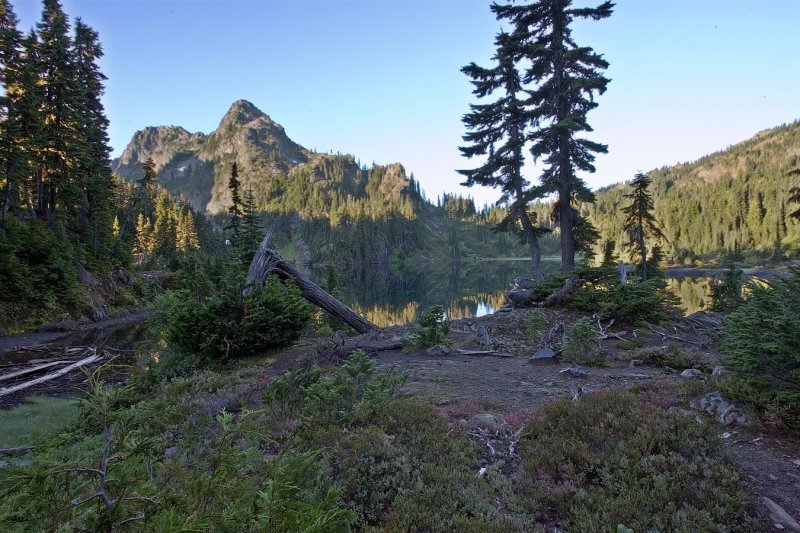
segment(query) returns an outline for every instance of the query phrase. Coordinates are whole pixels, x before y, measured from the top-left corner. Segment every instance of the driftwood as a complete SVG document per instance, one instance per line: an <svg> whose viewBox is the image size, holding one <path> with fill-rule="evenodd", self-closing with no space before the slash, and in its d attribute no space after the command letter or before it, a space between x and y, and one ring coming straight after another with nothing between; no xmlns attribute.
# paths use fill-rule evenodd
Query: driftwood
<svg viewBox="0 0 800 533"><path fill-rule="evenodd" d="M0 397L8 395L18 391L56 378L68 373L73 370L87 365L99 360L102 356L99 354L94 353L92 355L56 371L45 375L30 381L9 387L0 388Z"/></svg>
<svg viewBox="0 0 800 533"><path fill-rule="evenodd" d="M506 357L516 357L512 354L503 352L498 352L494 350L465 350L459 349L457 351L458 355L477 356L483 356Z"/></svg>
<svg viewBox="0 0 800 533"><path fill-rule="evenodd" d="M0 382L5 381L19 377L25 375L37 372L55 366L68 363L70 361L52 361L47 363L38 365L31 368L21 370L0 376Z"/></svg>
<svg viewBox="0 0 800 533"><path fill-rule="evenodd" d="M575 291L576 291L580 284L580 279L576 276L572 276L565 281L561 289L557 290L545 299L543 303L543 306L547 307L559 305L565 303Z"/></svg>
<svg viewBox="0 0 800 533"><path fill-rule="evenodd" d="M251 293L253 289L251 283L263 283L267 278L269 274L274 274L283 279L290 279L296 283L303 297L310 302L343 321L359 333L364 333L380 330L377 326L334 297L317 285L302 275L293 264L285 259L277 252L268 247L271 231L264 238L249 267L247 278L248 285L243 292L245 296Z"/></svg>
<svg viewBox="0 0 800 533"><path fill-rule="evenodd" d="M370 333L347 339L341 332L338 332L331 338L332 346L319 350L320 355L327 358L343 358L349 355L354 350L363 350L366 354L371 354L383 351L399 350L403 348L403 344L401 340L379 338L379 333L376 331Z"/></svg>
<svg viewBox="0 0 800 533"><path fill-rule="evenodd" d="M22 455L35 448L32 446L22 446L20 447L8 448L4 449L0 449L0 457L7 456L11 456Z"/></svg>

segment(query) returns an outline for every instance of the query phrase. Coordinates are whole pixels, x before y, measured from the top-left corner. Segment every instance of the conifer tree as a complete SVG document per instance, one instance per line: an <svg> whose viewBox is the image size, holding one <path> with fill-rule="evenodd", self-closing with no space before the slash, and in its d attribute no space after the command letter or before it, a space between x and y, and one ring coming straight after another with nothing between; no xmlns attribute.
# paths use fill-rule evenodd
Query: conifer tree
<svg viewBox="0 0 800 533"><path fill-rule="evenodd" d="M462 68L474 87L473 93L479 98L491 97L497 92L501 93L500 97L488 104L470 105L471 111L461 119L469 131L463 138L470 145L458 148L465 157L486 156L486 162L478 168L458 171L468 178L463 184L467 186L480 185L498 188L503 192L497 204L510 203L508 217L499 225L503 229L513 228L513 221L518 221L530 246L532 278L538 281L544 279L540 264L541 255L538 239L546 230L535 226L528 213L527 206L529 202L541 196L540 189L531 187L529 182L522 176L526 138L526 128L534 117L525 108L523 100L526 96L515 61L517 49L507 33L502 32L495 38L496 52L494 59L496 66L487 70L472 63ZM444 204L447 209L449 197L445 197Z"/></svg>
<svg viewBox="0 0 800 533"><path fill-rule="evenodd" d="M228 185L231 195L231 206L227 209L231 219L225 229L232 231L234 244L239 236L239 231L243 214L242 205L242 201L240 191L240 182L238 178L238 167L235 161L232 166Z"/></svg>
<svg viewBox="0 0 800 533"><path fill-rule="evenodd" d="M77 111L78 115L78 130L85 146L77 162L77 173L84 184L86 219L84 234L95 255L99 254L101 246L108 246L111 242L110 228L114 214L113 195L113 178L110 168L110 150L107 132L108 123L101 100L104 89L103 83L106 78L100 71L97 62L103 54L98 38L97 32L76 18L74 43L76 67L79 94Z"/></svg>
<svg viewBox="0 0 800 533"><path fill-rule="evenodd" d="M797 209L790 213L788 216L800 222L800 187L792 187L789 191L789 195L788 200L790 203L797 204ZM794 169L787 174L790 176L795 176L800 175L800 168L796 168L798 169Z"/></svg>
<svg viewBox="0 0 800 533"><path fill-rule="evenodd" d="M139 213L137 220L135 232L135 237L133 253L139 255L148 254L152 252L151 243L151 230L150 221L141 213Z"/></svg>
<svg viewBox="0 0 800 533"><path fill-rule="evenodd" d="M147 218L151 217L153 213L153 207L155 202L156 190L157 186L156 179L155 162L149 157L141 166L145 174L137 182L139 186L137 199L141 206L141 209Z"/></svg>
<svg viewBox="0 0 800 533"><path fill-rule="evenodd" d="M44 0L42 19L37 25L38 43L39 83L42 87L41 115L43 119L41 133L43 148L37 171L36 203L38 215L49 224L54 224L57 210L63 209L67 222L74 222L82 202L82 186L75 174L75 163L85 151L85 139L80 135L78 127L79 121L76 110L80 108L78 81L72 40L69 35L69 22L58 0Z"/></svg>
<svg viewBox="0 0 800 533"><path fill-rule="evenodd" d="M21 70L21 34L17 28L18 20L8 0L0 0L0 84L2 84L4 94L0 98L0 115L3 119L0 123L0 182L4 182L0 226L5 226L7 211L18 208L20 201L19 173L20 147L20 131L16 106L20 91L19 85Z"/></svg>
<svg viewBox="0 0 800 533"><path fill-rule="evenodd" d="M586 119L586 114L597 106L593 95L604 93L609 80L600 74L609 64L590 48L577 46L572 37L570 26L575 20L586 19L600 20L611 15L614 3L607 1L594 8L571 8L572 0L539 0L527 5L493 5L492 9L498 19L508 21L513 27L509 44L516 59L526 61L527 67L522 82L529 96L525 103L529 112L528 137L532 142L531 153L536 161L543 160L546 166L541 177L543 193L557 193L558 197L554 212L560 227L562 271L574 270L576 246L573 228L580 216L573 205L577 201L592 202L595 196L576 172L594 172L594 154L607 152L607 146L578 137L579 133L593 131Z"/></svg>
<svg viewBox="0 0 800 533"><path fill-rule="evenodd" d="M261 242L264 233L260 223L259 217L256 211L255 201L252 189L249 187L245 193L242 205L243 213L241 222L240 241L238 245L241 251L244 262L249 264L258 248Z"/></svg>
<svg viewBox="0 0 800 533"><path fill-rule="evenodd" d="M650 238L665 239L664 235L656 221L653 214L654 204L648 189L651 182L647 176L640 172L636 174L632 184L632 191L623 197L631 200L631 204L623 208L622 212L626 215L624 222L624 228L629 237L627 247L632 250L640 256L640 267L643 281L647 281L647 249L644 240Z"/></svg>

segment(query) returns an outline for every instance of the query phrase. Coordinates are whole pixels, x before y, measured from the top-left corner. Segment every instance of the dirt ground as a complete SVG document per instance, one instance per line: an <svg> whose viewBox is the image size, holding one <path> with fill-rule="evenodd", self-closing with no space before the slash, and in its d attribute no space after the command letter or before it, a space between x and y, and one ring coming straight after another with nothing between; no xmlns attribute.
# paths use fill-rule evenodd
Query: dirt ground
<svg viewBox="0 0 800 533"><path fill-rule="evenodd" d="M501 428L493 434L511 436L525 420L525 414L548 402L605 389L646 385L655 390L664 389L686 381L677 369L644 364L638 354L679 349L701 364L706 371L699 380L710 383L709 370L718 364L719 356L710 346L710 342L688 323L668 331L637 330L635 350L630 347L631 332L609 327L629 341L610 337L598 342L604 357L603 366L581 366L578 377L562 370L574 366L562 361L530 362L531 355L541 348L550 347L558 351L564 332L580 315L544 310L544 326L532 335L529 326L532 313L541 311L516 310L478 318L452 321L449 338L454 342L446 355L430 355L425 350L413 348L369 350L379 369L393 366L409 375L399 394L424 400L436 405L455 422L467 418L496 420ZM779 528L765 497L784 509L795 520L800 520L800 442L777 435L758 425L730 427L703 416L703 423L714 424L724 448L752 493L751 511L773 530L800 531L785 520ZM324 352L336 343L328 339L310 339L276 356L264 370L264 378L268 380L298 366L336 361ZM361 336L374 346L400 341L408 346L414 327L400 326L385 329L380 334ZM86 383L63 383L35 389L36 394L62 395L66 392L73 394ZM478 343L475 330L479 325L485 327L491 339L489 345ZM668 405L688 410L685 400L667 400ZM22 400L15 398L0 402L7 409ZM491 438L485 430L477 429L476 438ZM473 352L489 351L493 354L467 355L458 350Z"/></svg>

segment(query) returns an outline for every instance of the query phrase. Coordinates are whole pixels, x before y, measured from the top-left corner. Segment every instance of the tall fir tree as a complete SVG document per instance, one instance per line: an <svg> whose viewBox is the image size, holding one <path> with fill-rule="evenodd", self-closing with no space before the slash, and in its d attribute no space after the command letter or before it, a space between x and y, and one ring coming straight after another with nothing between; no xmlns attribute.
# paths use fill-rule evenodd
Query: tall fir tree
<svg viewBox="0 0 800 533"><path fill-rule="evenodd" d="M507 33L501 32L495 39L496 52L494 58L496 65L488 70L472 63L462 68L474 87L473 94L481 99L494 96L496 92L502 93L500 97L487 104L470 105L471 111L461 118L469 131L463 138L470 145L458 148L463 155L469 158L476 156L486 157L485 162L478 168L458 171L468 178L462 185L471 186L476 184L500 189L502 193L498 204L510 203L508 215L500 225L503 230L513 226L514 222L519 222L530 248L532 279L539 281L544 279L540 264L541 255L538 238L547 230L536 225L529 215L527 207L529 202L541 196L541 189L533 187L522 175L526 137L526 129L533 117L525 107L523 100L526 96L515 60L517 55L515 44ZM445 208L449 204L445 198Z"/></svg>
<svg viewBox="0 0 800 533"><path fill-rule="evenodd" d="M254 195L252 189L248 188L244 195L244 198L242 203L243 213L241 222L240 241L237 245L240 251L244 263L249 264L258 248L264 235L256 208Z"/></svg>
<svg viewBox="0 0 800 533"><path fill-rule="evenodd" d="M242 205L242 200L240 190L241 183L238 178L238 167L236 161L232 165L228 186L231 196L231 206L227 209L230 216L229 224L224 228L232 232L234 245L238 238L243 214Z"/></svg>
<svg viewBox="0 0 800 533"><path fill-rule="evenodd" d="M653 214L654 205L652 197L648 190L651 183L650 179L640 172L636 174L634 179L631 183L632 191L623 196L632 202L621 210L626 216L624 222L624 228L630 238L625 245L640 257L640 265L642 281L647 281L647 256L646 239L652 238L666 240L666 239Z"/></svg>
<svg viewBox="0 0 800 533"><path fill-rule="evenodd" d="M83 198L82 184L75 174L75 163L86 150L85 139L79 134L77 110L80 106L80 95L72 40L69 35L68 19L58 0L43 0L42 20L37 24L38 38L39 83L43 91L41 104L42 122L41 138L43 150L36 173L36 209L39 216L49 224L54 224L57 214L72 226L76 220Z"/></svg>
<svg viewBox="0 0 800 533"><path fill-rule="evenodd" d="M531 153L536 161L543 160L545 167L541 177L543 193L557 193L558 198L553 214L560 227L562 271L574 270L576 246L573 228L580 217L574 203L593 201L593 194L576 172L594 172L595 154L608 152L605 145L577 137L582 132L592 132L585 115L597 106L593 95L604 93L609 80L600 74L609 64L590 48L578 46L572 38L570 26L574 21L582 19L600 20L611 15L614 4L607 1L594 8L571 8L572 0L539 0L527 5L492 5L492 10L499 20L508 21L512 26L511 43L516 59L528 64L521 82L529 94L526 104L530 112L528 137L532 142Z"/></svg>
<svg viewBox="0 0 800 533"><path fill-rule="evenodd" d="M85 144L84 151L77 162L77 172L85 187L85 212L82 229L86 243L95 255L104 255L113 242L111 227L114 216L114 184L110 166L110 150L107 131L108 123L101 100L104 89L103 83L106 78L96 64L103 54L98 38L97 32L76 18L74 33L74 44L77 82L80 91L77 109L79 134Z"/></svg>
<svg viewBox="0 0 800 533"><path fill-rule="evenodd" d="M3 94L0 98L0 163L0 183L4 182L3 186L2 213L0 217L0 226L4 227L8 211L16 209L20 202L19 172L20 148L20 130L15 107L20 90L19 84L21 71L21 34L17 28L18 20L8 0L0 0L0 82L3 88Z"/></svg>

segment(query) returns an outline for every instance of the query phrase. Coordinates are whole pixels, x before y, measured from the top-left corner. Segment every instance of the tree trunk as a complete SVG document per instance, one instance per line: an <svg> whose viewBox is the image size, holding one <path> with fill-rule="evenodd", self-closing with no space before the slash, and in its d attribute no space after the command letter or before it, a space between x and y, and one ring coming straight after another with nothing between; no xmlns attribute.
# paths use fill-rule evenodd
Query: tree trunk
<svg viewBox="0 0 800 533"><path fill-rule="evenodd" d="M377 326L303 276L292 263L286 260L278 253L267 246L272 232L268 232L264 238L249 267L247 278L248 285L242 293L245 297L253 291L252 282L263 283L267 278L269 274L274 273L282 279L290 279L297 283L303 297L311 303L326 311L346 323L359 333L364 333L380 330Z"/></svg>
<svg viewBox="0 0 800 533"><path fill-rule="evenodd" d="M639 244L641 253L642 261L642 274L641 281L646 283L647 279L647 264L646 249L644 240L643 229L644 228L640 227L639 236Z"/></svg>
<svg viewBox="0 0 800 533"><path fill-rule="evenodd" d="M530 247L531 259L531 276L534 281L542 281L544 277L540 264L541 258L541 254L538 239L533 225L530 220L524 207L518 208L518 216L526 235Z"/></svg>
<svg viewBox="0 0 800 533"><path fill-rule="evenodd" d="M573 233L574 217L574 212L570 204L571 200L571 195L568 190L567 193L559 192L559 217L560 233L561 255L561 270L565 272L570 272L574 270L575 266L575 245Z"/></svg>

